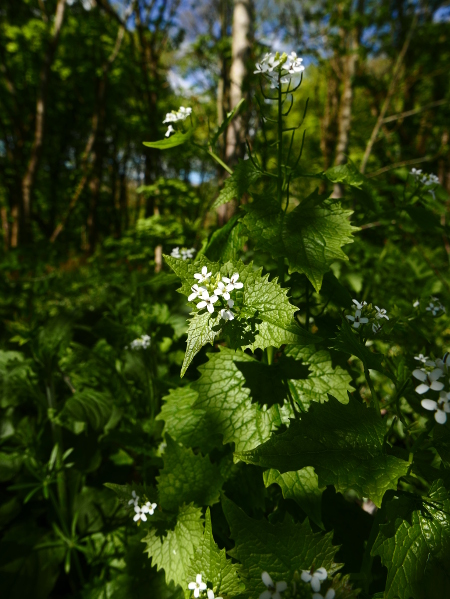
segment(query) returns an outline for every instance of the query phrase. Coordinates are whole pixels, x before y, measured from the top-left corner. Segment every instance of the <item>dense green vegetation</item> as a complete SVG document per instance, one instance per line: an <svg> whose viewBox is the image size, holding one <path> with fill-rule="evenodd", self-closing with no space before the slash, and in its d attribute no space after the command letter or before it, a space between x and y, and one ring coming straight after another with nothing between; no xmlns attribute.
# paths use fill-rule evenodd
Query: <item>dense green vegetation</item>
<svg viewBox="0 0 450 599"><path fill-rule="evenodd" d="M185 3L177 0L6 0L0 8L0 205L2 224L0 303L0 593L6 597L161 598L324 599L435 599L449 596L450 428L450 302L449 13L444 3L244 1L252 12L239 99L233 91L239 14L231 1ZM304 59L274 53L284 48Z"/></svg>

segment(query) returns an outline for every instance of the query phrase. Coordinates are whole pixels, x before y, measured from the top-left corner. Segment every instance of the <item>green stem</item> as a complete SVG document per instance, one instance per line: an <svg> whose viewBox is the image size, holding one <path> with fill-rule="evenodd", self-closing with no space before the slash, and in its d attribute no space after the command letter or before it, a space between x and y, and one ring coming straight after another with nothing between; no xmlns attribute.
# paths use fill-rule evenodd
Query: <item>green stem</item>
<svg viewBox="0 0 450 599"><path fill-rule="evenodd" d="M305 324L307 332L309 329L310 311L309 292L309 283L307 278L306 280L306 314L305 316L306 320Z"/></svg>
<svg viewBox="0 0 450 599"><path fill-rule="evenodd" d="M274 347L272 346L268 346L266 352L267 350L267 361L268 365L271 365L273 363L274 351Z"/></svg>
<svg viewBox="0 0 450 599"><path fill-rule="evenodd" d="M281 77L281 73L279 73L278 80L278 152L277 175L277 193L278 201L281 208L282 202L282 190L283 186L282 167L283 143L282 108L282 102Z"/></svg>
<svg viewBox="0 0 450 599"><path fill-rule="evenodd" d="M219 164L230 174L234 174L233 173L232 169L225 164L216 154L209 150L206 150L207 153Z"/></svg>
<svg viewBox="0 0 450 599"><path fill-rule="evenodd" d="M378 414L379 416L380 414L380 406L379 401L376 395L370 376L369 370L365 367L364 370L365 377L370 389L374 406Z"/></svg>

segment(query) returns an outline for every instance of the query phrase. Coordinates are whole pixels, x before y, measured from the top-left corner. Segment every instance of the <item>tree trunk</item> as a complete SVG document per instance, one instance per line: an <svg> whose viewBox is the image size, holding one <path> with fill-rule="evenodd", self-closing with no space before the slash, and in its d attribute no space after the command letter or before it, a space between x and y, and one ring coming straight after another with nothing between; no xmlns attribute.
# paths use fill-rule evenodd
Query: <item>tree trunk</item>
<svg viewBox="0 0 450 599"><path fill-rule="evenodd" d="M40 81L37 96L34 139L29 160L25 174L22 180L22 199L23 221L23 237L26 242L31 242L31 205L37 171L41 157L44 137L45 118L47 111L47 95L48 91L51 67L53 63L57 46L58 46L64 16L65 4L65 0L58 0L55 15L53 27L49 43L40 75ZM13 235L18 238L18 231Z"/></svg>
<svg viewBox="0 0 450 599"><path fill-rule="evenodd" d="M233 110L244 96L244 84L248 71L247 66L251 45L253 6L252 0L235 0L233 15L232 36L232 61L230 71L230 89L229 93L230 103L230 110ZM245 122L239 114L233 120L227 129L225 151L225 163L232 165L236 163L238 159L244 155L245 143ZM232 202L221 206L218 210L219 225L222 225L230 219L236 209L236 205Z"/></svg>

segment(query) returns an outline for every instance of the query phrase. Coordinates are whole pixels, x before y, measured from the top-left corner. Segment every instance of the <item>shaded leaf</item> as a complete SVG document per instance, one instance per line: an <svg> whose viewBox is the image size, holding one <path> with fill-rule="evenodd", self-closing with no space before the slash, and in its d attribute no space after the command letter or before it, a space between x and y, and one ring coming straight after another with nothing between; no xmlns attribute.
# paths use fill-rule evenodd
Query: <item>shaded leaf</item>
<svg viewBox="0 0 450 599"><path fill-rule="evenodd" d="M251 185L257 181L262 175L262 171L256 168L252 161L248 159L249 160L240 160L232 174L225 181L224 186L212 207L214 209L235 199L239 202L244 193L247 192Z"/></svg>

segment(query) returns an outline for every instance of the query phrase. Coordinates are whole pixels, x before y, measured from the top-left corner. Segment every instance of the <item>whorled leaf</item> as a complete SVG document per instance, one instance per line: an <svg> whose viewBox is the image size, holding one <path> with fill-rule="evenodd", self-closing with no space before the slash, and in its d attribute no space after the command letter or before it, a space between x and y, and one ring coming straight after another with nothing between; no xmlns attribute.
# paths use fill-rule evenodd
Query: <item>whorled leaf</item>
<svg viewBox="0 0 450 599"><path fill-rule="evenodd" d="M197 505L210 505L218 501L220 491L223 481L218 466L212 464L208 456L204 457L200 454L194 454L192 450L180 445L167 435L166 439L167 445L163 454L164 466L157 478L159 499L163 510L175 510L181 505L193 502Z"/></svg>
<svg viewBox="0 0 450 599"><path fill-rule="evenodd" d="M402 500L394 499L389 503L393 504L388 512L391 518L387 524L380 526L380 531L372 549L372 555L379 555L383 563L388 569L388 575L384 599L441 599L450 595L450 572L448 566L448 559L450 555L450 495L442 480L438 480L433 483L427 496L421 499L416 497L416 509L409 511L403 502L400 510L394 505Z"/></svg>
<svg viewBox="0 0 450 599"><path fill-rule="evenodd" d="M268 487L273 484L279 485L284 498L294 500L314 523L323 528L321 509L322 494L326 487L319 487L318 478L312 467L306 467L297 471L288 472L281 474L276 470L272 469L265 471L263 475L265 486Z"/></svg>
<svg viewBox="0 0 450 599"><path fill-rule="evenodd" d="M186 589L186 582L188 578L188 571L196 549L202 541L203 535L203 527L202 510L192 505L187 505L180 508L174 528L168 531L165 536L159 536L154 528L141 540L146 546L145 551L152 560L152 564L159 570L164 568L167 585L172 581Z"/></svg>
<svg viewBox="0 0 450 599"><path fill-rule="evenodd" d="M188 569L188 581L195 581L197 575L201 574L203 580L211 585L216 597L223 595L227 597L232 597L238 595L245 589L244 585L240 580L237 573L237 567L227 558L225 549L220 550L214 540L212 530L211 515L208 507L205 517L205 527L203 537L201 543L197 546L194 556Z"/></svg>
<svg viewBox="0 0 450 599"><path fill-rule="evenodd" d="M389 489L396 489L399 478L408 472L409 463L386 453L384 445L385 424L374 409L366 407L353 398L344 406L331 396L329 402L322 405L313 403L308 412L302 413L300 421L292 421L288 430L281 434L272 436L270 440L251 451L237 453L237 457L249 463L269 468L274 468L282 473L299 470L311 465L319 476L319 486L334 485L338 491L344 492L348 489L354 489L361 497L368 497L379 507L385 492Z"/></svg>
<svg viewBox="0 0 450 599"><path fill-rule="evenodd" d="M334 563L334 558L339 546L332 546L332 533L313 533L308 521L301 523L295 523L288 515L283 523L272 524L265 520L255 520L249 517L235 504L227 498L222 497L222 506L231 530L231 536L235 543L235 547L228 553L241 563L239 572L246 585L246 597L258 597L266 588L261 579L262 572L267 571L275 581L285 580L289 585L293 579L295 571L300 573L302 569L309 570L312 566L316 568L324 567L330 575L337 571L341 565Z"/></svg>

